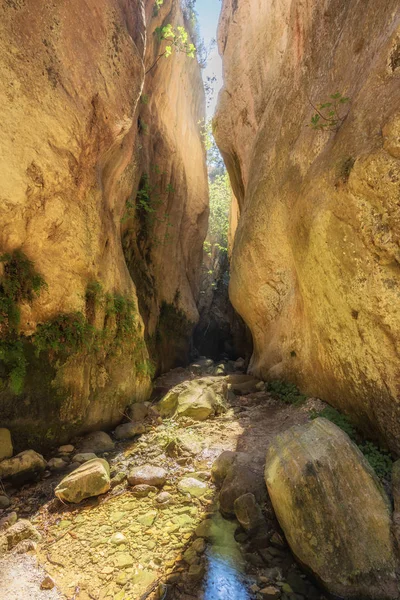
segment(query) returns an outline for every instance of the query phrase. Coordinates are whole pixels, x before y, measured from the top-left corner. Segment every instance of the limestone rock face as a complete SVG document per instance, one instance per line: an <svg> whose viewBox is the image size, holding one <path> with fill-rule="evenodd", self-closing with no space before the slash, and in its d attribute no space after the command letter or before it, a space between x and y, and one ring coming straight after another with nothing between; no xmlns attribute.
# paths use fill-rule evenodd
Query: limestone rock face
<svg viewBox="0 0 400 600"><path fill-rule="evenodd" d="M299 561L312 571L330 593L347 598L383 599L398 598L399 591L395 576L396 563L391 532L391 512L389 500L367 461L345 433L329 421L319 418L305 425L292 427L274 439L267 452L265 471L265 479L270 497L277 517L293 552Z"/></svg>
<svg viewBox="0 0 400 600"><path fill-rule="evenodd" d="M400 8L397 0L356 2L358 0L300 3L290 0L274 3L251 0L224 0L219 30L219 47L223 58L225 87L221 93L215 124L215 134L229 171L236 200L231 226L236 232L231 261L230 295L232 303L251 330L255 346L249 370L259 376L291 379L310 395L317 395L352 415L365 430L379 428L381 436L393 449L400 451L400 405L398 401L398 377L400 326L398 307L399 271L400 99ZM336 91L351 100L340 108L341 123L327 131L314 131L308 126L315 111L311 105L325 103Z"/></svg>
<svg viewBox="0 0 400 600"><path fill-rule="evenodd" d="M33 2L4 2L0 13L0 117L2 125L1 159L4 176L0 183L0 254L21 249L48 284L38 296L21 305L20 333L24 335L22 349L27 366L21 391L15 392L9 385L13 364L1 364L0 422L11 430L17 451L33 445L37 449L70 439L73 434L117 425L128 403L146 400L150 392L149 354L144 339L142 312L150 334L154 334L162 310L168 344L186 348L196 318L197 269L207 222L207 183L203 148L198 124L204 106L200 72L196 60L177 53L145 75L159 47L154 30L165 18L175 26L183 22L178 0L165 0L160 16L153 15L155 2L148 0L75 0L50 6L43 0ZM163 190L168 187L168 202L158 206L157 231L141 226L143 214L133 208L144 173L161 173ZM135 277L131 246L152 246L149 279ZM165 345L157 351L161 364L177 359L172 351ZM43 326L44 351L32 344L38 335L38 327ZM99 341L89 344L85 336L95 328ZM147 311L140 298L151 296L154 300ZM164 245L166 229L171 230L171 245ZM150 103L145 105L143 85ZM155 353L154 345L149 347L152 357ZM0 342L5 334L2 324ZM4 272L0 263L0 281Z"/></svg>
<svg viewBox="0 0 400 600"><path fill-rule="evenodd" d="M224 410L225 402L227 395L227 383L220 378L214 377L195 379L178 385L171 389L157 405L157 410L162 417L188 417L198 421L202 421L213 415Z"/></svg>
<svg viewBox="0 0 400 600"><path fill-rule="evenodd" d="M55 493L56 497L62 500L73 503L78 503L87 498L105 493L110 489L110 470L109 465L106 460L97 458L86 462L64 478L55 489Z"/></svg>

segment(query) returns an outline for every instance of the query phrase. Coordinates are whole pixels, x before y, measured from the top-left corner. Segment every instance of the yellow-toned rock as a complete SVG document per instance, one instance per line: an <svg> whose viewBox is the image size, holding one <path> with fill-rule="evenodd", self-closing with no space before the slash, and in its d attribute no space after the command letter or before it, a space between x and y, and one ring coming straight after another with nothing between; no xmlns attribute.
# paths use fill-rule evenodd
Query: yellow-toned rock
<svg viewBox="0 0 400 600"><path fill-rule="evenodd" d="M162 417L188 417L199 421L203 421L209 417L225 410L225 402L227 395L227 382L217 377L204 378L196 379L178 385L171 389L157 405L157 409Z"/></svg>
<svg viewBox="0 0 400 600"><path fill-rule="evenodd" d="M391 510L389 500L367 461L345 433L329 421L319 418L305 425L293 427L274 438L267 452L265 471L265 480L276 515L294 554L300 562L310 570L330 593L348 598L379 599L394 599L400 596L395 574L396 562L391 531Z"/></svg>
<svg viewBox="0 0 400 600"><path fill-rule="evenodd" d="M73 503L78 503L87 498L105 493L110 489L110 467L106 460L97 458L88 461L64 478L55 489L55 496L62 500Z"/></svg>
<svg viewBox="0 0 400 600"><path fill-rule="evenodd" d="M231 261L230 299L251 330L255 347L249 371L263 378L288 378L310 395L321 397L350 415L366 430L378 430L385 443L400 453L399 351L400 221L399 205L400 157L399 121L400 117L399 53L400 7L398 0L367 2L331 0L327 4L318 0L270 2L254 0L224 0L219 29L219 48L223 58L224 84L214 125L216 139L225 159L237 202L232 212L239 215ZM309 127L315 105L328 101L337 91L351 100L340 108L341 122L329 130L315 131Z"/></svg>
<svg viewBox="0 0 400 600"><path fill-rule="evenodd" d="M27 480L34 479L44 471L46 467L46 462L42 455L32 450L26 450L10 458L0 461L0 479L12 478L16 481L22 482Z"/></svg>
<svg viewBox="0 0 400 600"><path fill-rule="evenodd" d="M40 450L68 440L72 436L103 427L115 428L129 403L145 401L150 393L151 362L144 338L145 323L151 353L163 369L185 360L194 323L198 317L196 305L203 242L207 226L208 203L205 155L199 124L204 115L204 93L199 64L181 51L161 60L149 70L162 49L154 29L169 23L174 27L185 24L179 0L164 0L157 9L154 0L80 0L48 6L46 0L2 2L0 25L0 81L1 162L4 175L0 182L0 255L21 249L47 284L40 294L20 304L24 359L12 347L0 374L0 423L11 430L16 451L31 445ZM30 344L40 325L47 327L47 347L38 354ZM140 209L138 191L146 178L150 187L148 213ZM19 398L10 386L14 364L19 364ZM95 328L102 343L91 343L84 335ZM3 315L0 337L5 335ZM0 264L0 280L5 265Z"/></svg>

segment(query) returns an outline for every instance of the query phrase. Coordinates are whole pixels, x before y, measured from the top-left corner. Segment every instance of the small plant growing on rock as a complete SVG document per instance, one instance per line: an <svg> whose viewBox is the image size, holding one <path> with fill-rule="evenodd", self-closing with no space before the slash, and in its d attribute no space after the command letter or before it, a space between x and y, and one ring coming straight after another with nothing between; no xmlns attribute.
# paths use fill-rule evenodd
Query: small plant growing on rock
<svg viewBox="0 0 400 600"><path fill-rule="evenodd" d="M321 131L325 130L332 131L336 131L342 124L346 118L348 113L344 114L341 109L345 105L351 100L338 92L331 95L328 101L315 106L309 99L309 101L315 112L312 116L311 121L308 126L312 129Z"/></svg>
<svg viewBox="0 0 400 600"><path fill-rule="evenodd" d="M190 58L194 58L196 50L196 47L190 42L188 33L185 28L182 26L173 27L171 23L155 29L155 34L160 44L166 42L163 52L160 53L149 69L145 72L146 76L156 65L162 57L169 58L174 53L182 53Z"/></svg>
<svg viewBox="0 0 400 600"><path fill-rule="evenodd" d="M173 227L168 213L161 214L160 208L165 204L169 195L175 193L173 187L169 182L165 187L158 181L151 183L149 173L143 173L136 196L135 201L129 199L126 204L126 212L122 219L122 222L134 217L136 213L141 221L143 228L148 229L152 227L155 222L160 223L164 223L169 228ZM170 235L167 231L163 240L153 236L152 241L152 246L158 246L163 244L169 239ZM166 173L161 173L159 168L156 166L151 170L155 172L152 177L153 181L156 176L162 176Z"/></svg>
<svg viewBox="0 0 400 600"><path fill-rule="evenodd" d="M285 403L290 404L298 405L306 400L307 396L301 393L297 387L293 384L285 381L279 380L275 380L268 383L268 391L270 391L273 396L284 401Z"/></svg>

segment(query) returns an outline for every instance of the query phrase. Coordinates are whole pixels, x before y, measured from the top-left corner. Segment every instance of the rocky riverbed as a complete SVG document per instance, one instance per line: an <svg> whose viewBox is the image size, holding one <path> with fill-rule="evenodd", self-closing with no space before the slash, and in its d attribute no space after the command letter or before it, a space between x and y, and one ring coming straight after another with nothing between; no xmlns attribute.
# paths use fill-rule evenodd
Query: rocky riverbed
<svg viewBox="0 0 400 600"><path fill-rule="evenodd" d="M321 403L315 399L308 399L300 406L286 404L269 393L264 383L239 374L225 378L226 366L216 366L209 360L186 369L175 369L155 382L154 404L134 408L138 433L130 440L117 440L104 434L73 440L70 445L55 452L39 481L19 487L4 486L12 505L2 511L3 516L15 513L19 523L26 518L40 535L40 539L17 543L3 559L0 578L9 600L62 598L70 600L124 600L205 598L203 600L246 599L319 600L325 597L300 570L287 546L267 496L263 475L266 450L273 437L291 427L309 422L309 411ZM110 464L111 479L108 492L72 505L55 497L55 489L68 471L77 472L78 461L93 460L93 455L100 456ZM206 385L227 386L225 406L210 401L215 411L199 422L190 416L190 409L181 415L177 406L167 409L175 414L170 418L161 417L157 402L173 385L198 386L203 377ZM23 576L11 577L22 560L27 560ZM46 574L51 577L53 589L39 589ZM200 414L196 403L195 414Z"/></svg>

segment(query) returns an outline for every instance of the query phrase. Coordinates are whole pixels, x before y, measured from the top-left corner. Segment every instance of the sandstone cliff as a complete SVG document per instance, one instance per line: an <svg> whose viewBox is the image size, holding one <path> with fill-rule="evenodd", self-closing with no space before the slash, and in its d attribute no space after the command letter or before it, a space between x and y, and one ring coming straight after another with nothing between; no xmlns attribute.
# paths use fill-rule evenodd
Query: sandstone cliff
<svg viewBox="0 0 400 600"><path fill-rule="evenodd" d="M157 40L157 29L169 23L190 29L190 25L184 17L178 1L163 3L157 12L149 3L147 19L150 24L145 61L147 73L138 112L139 137L137 151L140 176L138 195L135 200L134 218L128 218L125 224L123 244L128 267L137 288L140 310L146 324L146 338L162 372L187 361L191 335L198 318L197 303L204 239L207 231L208 211L208 188L204 148L200 133L205 113L205 97L201 75L198 63L183 52L174 53L171 57L157 60L167 44Z"/></svg>
<svg viewBox="0 0 400 600"><path fill-rule="evenodd" d="M16 446L51 444L88 429L116 424L127 404L149 394L151 366L144 338L143 322L138 309L136 290L123 253L122 234L128 201L135 198L142 174L141 155L144 146L138 124L143 86L152 87L145 79L147 56L153 44L153 3L136 0L73 0L67 3L32 2L3 0L0 7L0 108L2 128L1 152L3 175L0 184L0 249L3 255L0 288L0 422L11 429ZM161 171L172 172L170 162L176 161L175 189L193 177L194 161L204 162L196 120L202 103L192 97L192 78L198 86L199 70L194 59L184 73L183 57L171 57L164 63L171 79L175 77L175 93L171 89L171 80L159 78L154 98L160 101L159 112L153 111L149 125L154 153L165 136L161 116L169 109L169 118L174 124L183 105L187 124L175 129L167 150L156 160ZM169 302L178 290L182 313L195 322L194 298L197 283L193 272L187 274L189 255L201 248L206 218L206 178L197 167L196 194L192 197L194 186L181 188L169 201L171 229L176 228L180 242L172 257L162 245L156 262L159 275L152 282ZM177 151L180 138L197 149L192 158ZM170 0L163 9L179 20L177 0ZM178 81L182 81L181 103L175 102ZM192 205L190 220L183 208ZM172 99L169 105L162 104L162 96ZM176 257L185 257L172 267Z"/></svg>
<svg viewBox="0 0 400 600"><path fill-rule="evenodd" d="M399 192L400 188L400 10L397 0L343 2L339 0L271 3L258 0L224 0L219 31L219 49L223 56L225 81L214 126L217 141L224 156L241 214L234 243L230 289L231 300L252 331L255 349L249 370L260 376L293 380L309 394L316 394L353 416L360 426L373 435L377 428L381 439L396 451L400 451L399 356L400 331L399 302L400 266ZM319 132L307 127L315 110L310 106L324 103L338 92L351 100L340 108L340 118L335 126Z"/></svg>

